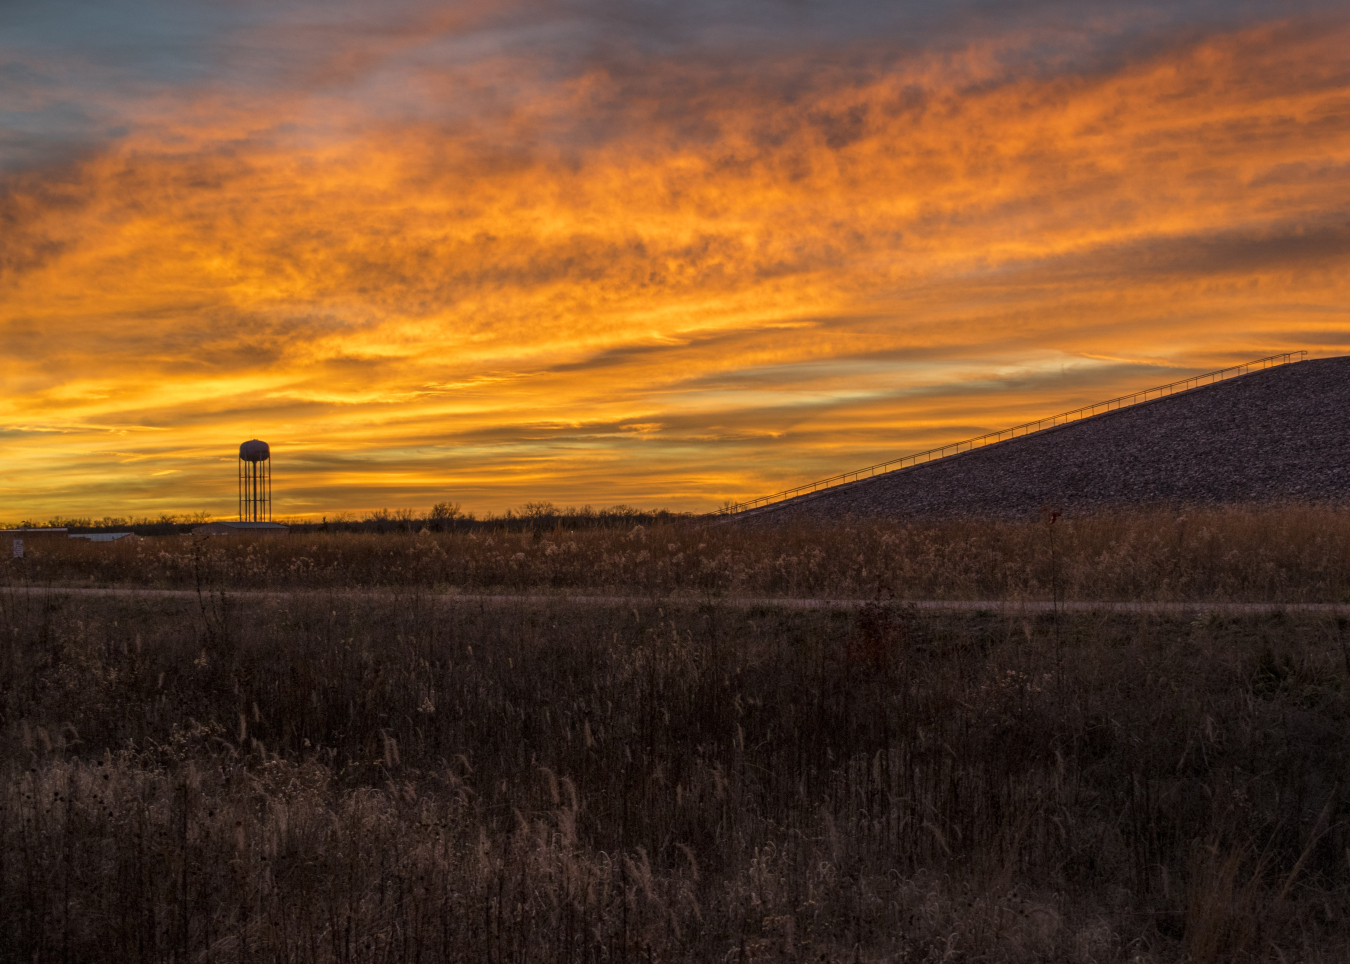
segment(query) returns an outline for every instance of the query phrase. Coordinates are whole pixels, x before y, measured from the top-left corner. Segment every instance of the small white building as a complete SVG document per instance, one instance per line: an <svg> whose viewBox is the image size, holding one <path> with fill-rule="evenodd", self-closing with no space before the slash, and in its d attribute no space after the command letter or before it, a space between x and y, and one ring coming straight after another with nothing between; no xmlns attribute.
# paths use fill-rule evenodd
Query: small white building
<svg viewBox="0 0 1350 964"><path fill-rule="evenodd" d="M0 546L6 541L10 542L12 558L19 559L24 558L24 541L36 538L64 537L68 531L66 527L34 527L30 528L0 529Z"/></svg>

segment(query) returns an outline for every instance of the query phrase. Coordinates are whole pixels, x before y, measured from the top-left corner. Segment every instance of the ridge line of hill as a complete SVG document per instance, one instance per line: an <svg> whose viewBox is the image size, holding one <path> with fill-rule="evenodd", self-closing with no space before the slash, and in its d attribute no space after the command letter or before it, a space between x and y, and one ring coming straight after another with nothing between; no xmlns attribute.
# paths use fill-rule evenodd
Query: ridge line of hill
<svg viewBox="0 0 1350 964"><path fill-rule="evenodd" d="M1024 436L1121 408L1157 401L1148 397L1156 392L1162 398L1274 366L1299 362L1306 359L1306 349L1272 355L1157 386L1147 388L1045 417L882 462L727 506L718 514L729 515L747 512L820 491L817 487L831 488L839 484L874 476L881 470L883 474L904 470L945 458L947 449L955 449L952 455L1018 438L1018 431ZM914 459L909 466L897 465Z"/></svg>
<svg viewBox="0 0 1350 964"><path fill-rule="evenodd" d="M726 521L747 521L781 513L817 516L888 515L1025 517L1046 508L1074 511L1159 505L1307 502L1350 503L1350 355L1265 368L880 474L818 490L727 516Z"/></svg>

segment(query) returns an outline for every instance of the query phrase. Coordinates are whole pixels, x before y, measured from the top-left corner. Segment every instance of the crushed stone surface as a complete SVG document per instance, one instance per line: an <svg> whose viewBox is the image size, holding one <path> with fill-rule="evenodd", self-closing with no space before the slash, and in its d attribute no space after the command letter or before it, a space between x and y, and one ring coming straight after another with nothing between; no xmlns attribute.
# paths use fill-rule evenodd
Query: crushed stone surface
<svg viewBox="0 0 1350 964"><path fill-rule="evenodd" d="M1350 355L1295 363L1259 371L910 468L851 483L739 514L732 519L778 523L797 514L812 518L942 516L1025 518L1049 510L1068 514L1137 507L1281 503L1350 504Z"/></svg>

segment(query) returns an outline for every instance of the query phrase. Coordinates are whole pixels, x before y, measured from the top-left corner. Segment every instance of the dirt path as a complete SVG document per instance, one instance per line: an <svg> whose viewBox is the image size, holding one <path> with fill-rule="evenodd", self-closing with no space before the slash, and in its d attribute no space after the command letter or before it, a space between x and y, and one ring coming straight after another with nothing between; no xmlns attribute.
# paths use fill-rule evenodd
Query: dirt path
<svg viewBox="0 0 1350 964"><path fill-rule="evenodd" d="M278 600L296 598L322 598L417 599L442 605L517 606L544 606L558 604L601 607L666 606L683 608L714 605L743 608L818 609L858 609L872 600L771 597L730 597L509 594L432 594L414 591L324 590L272 591L249 590L228 593L233 598ZM1067 600L1057 606L1062 612L1129 612L1154 613L1209 612L1225 614L1310 613L1350 616L1350 604L1324 603L1202 602L1136 602ZM1055 611L1055 603L1042 600L886 600L887 604L934 611L976 611L1030 613ZM173 589L12 586L0 588L0 593L36 596L94 596L196 599L196 590Z"/></svg>

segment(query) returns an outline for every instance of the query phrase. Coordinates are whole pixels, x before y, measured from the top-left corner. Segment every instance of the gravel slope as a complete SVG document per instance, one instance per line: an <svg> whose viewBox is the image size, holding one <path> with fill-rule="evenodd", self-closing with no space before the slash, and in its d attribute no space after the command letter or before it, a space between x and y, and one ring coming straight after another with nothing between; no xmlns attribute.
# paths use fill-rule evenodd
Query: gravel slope
<svg viewBox="0 0 1350 964"><path fill-rule="evenodd" d="M1027 517L1048 506L1065 512L1148 505L1181 505L1301 501L1350 505L1350 355L1279 366L930 463L742 513L738 518L776 521L798 513L816 517L871 516L974 516Z"/></svg>

